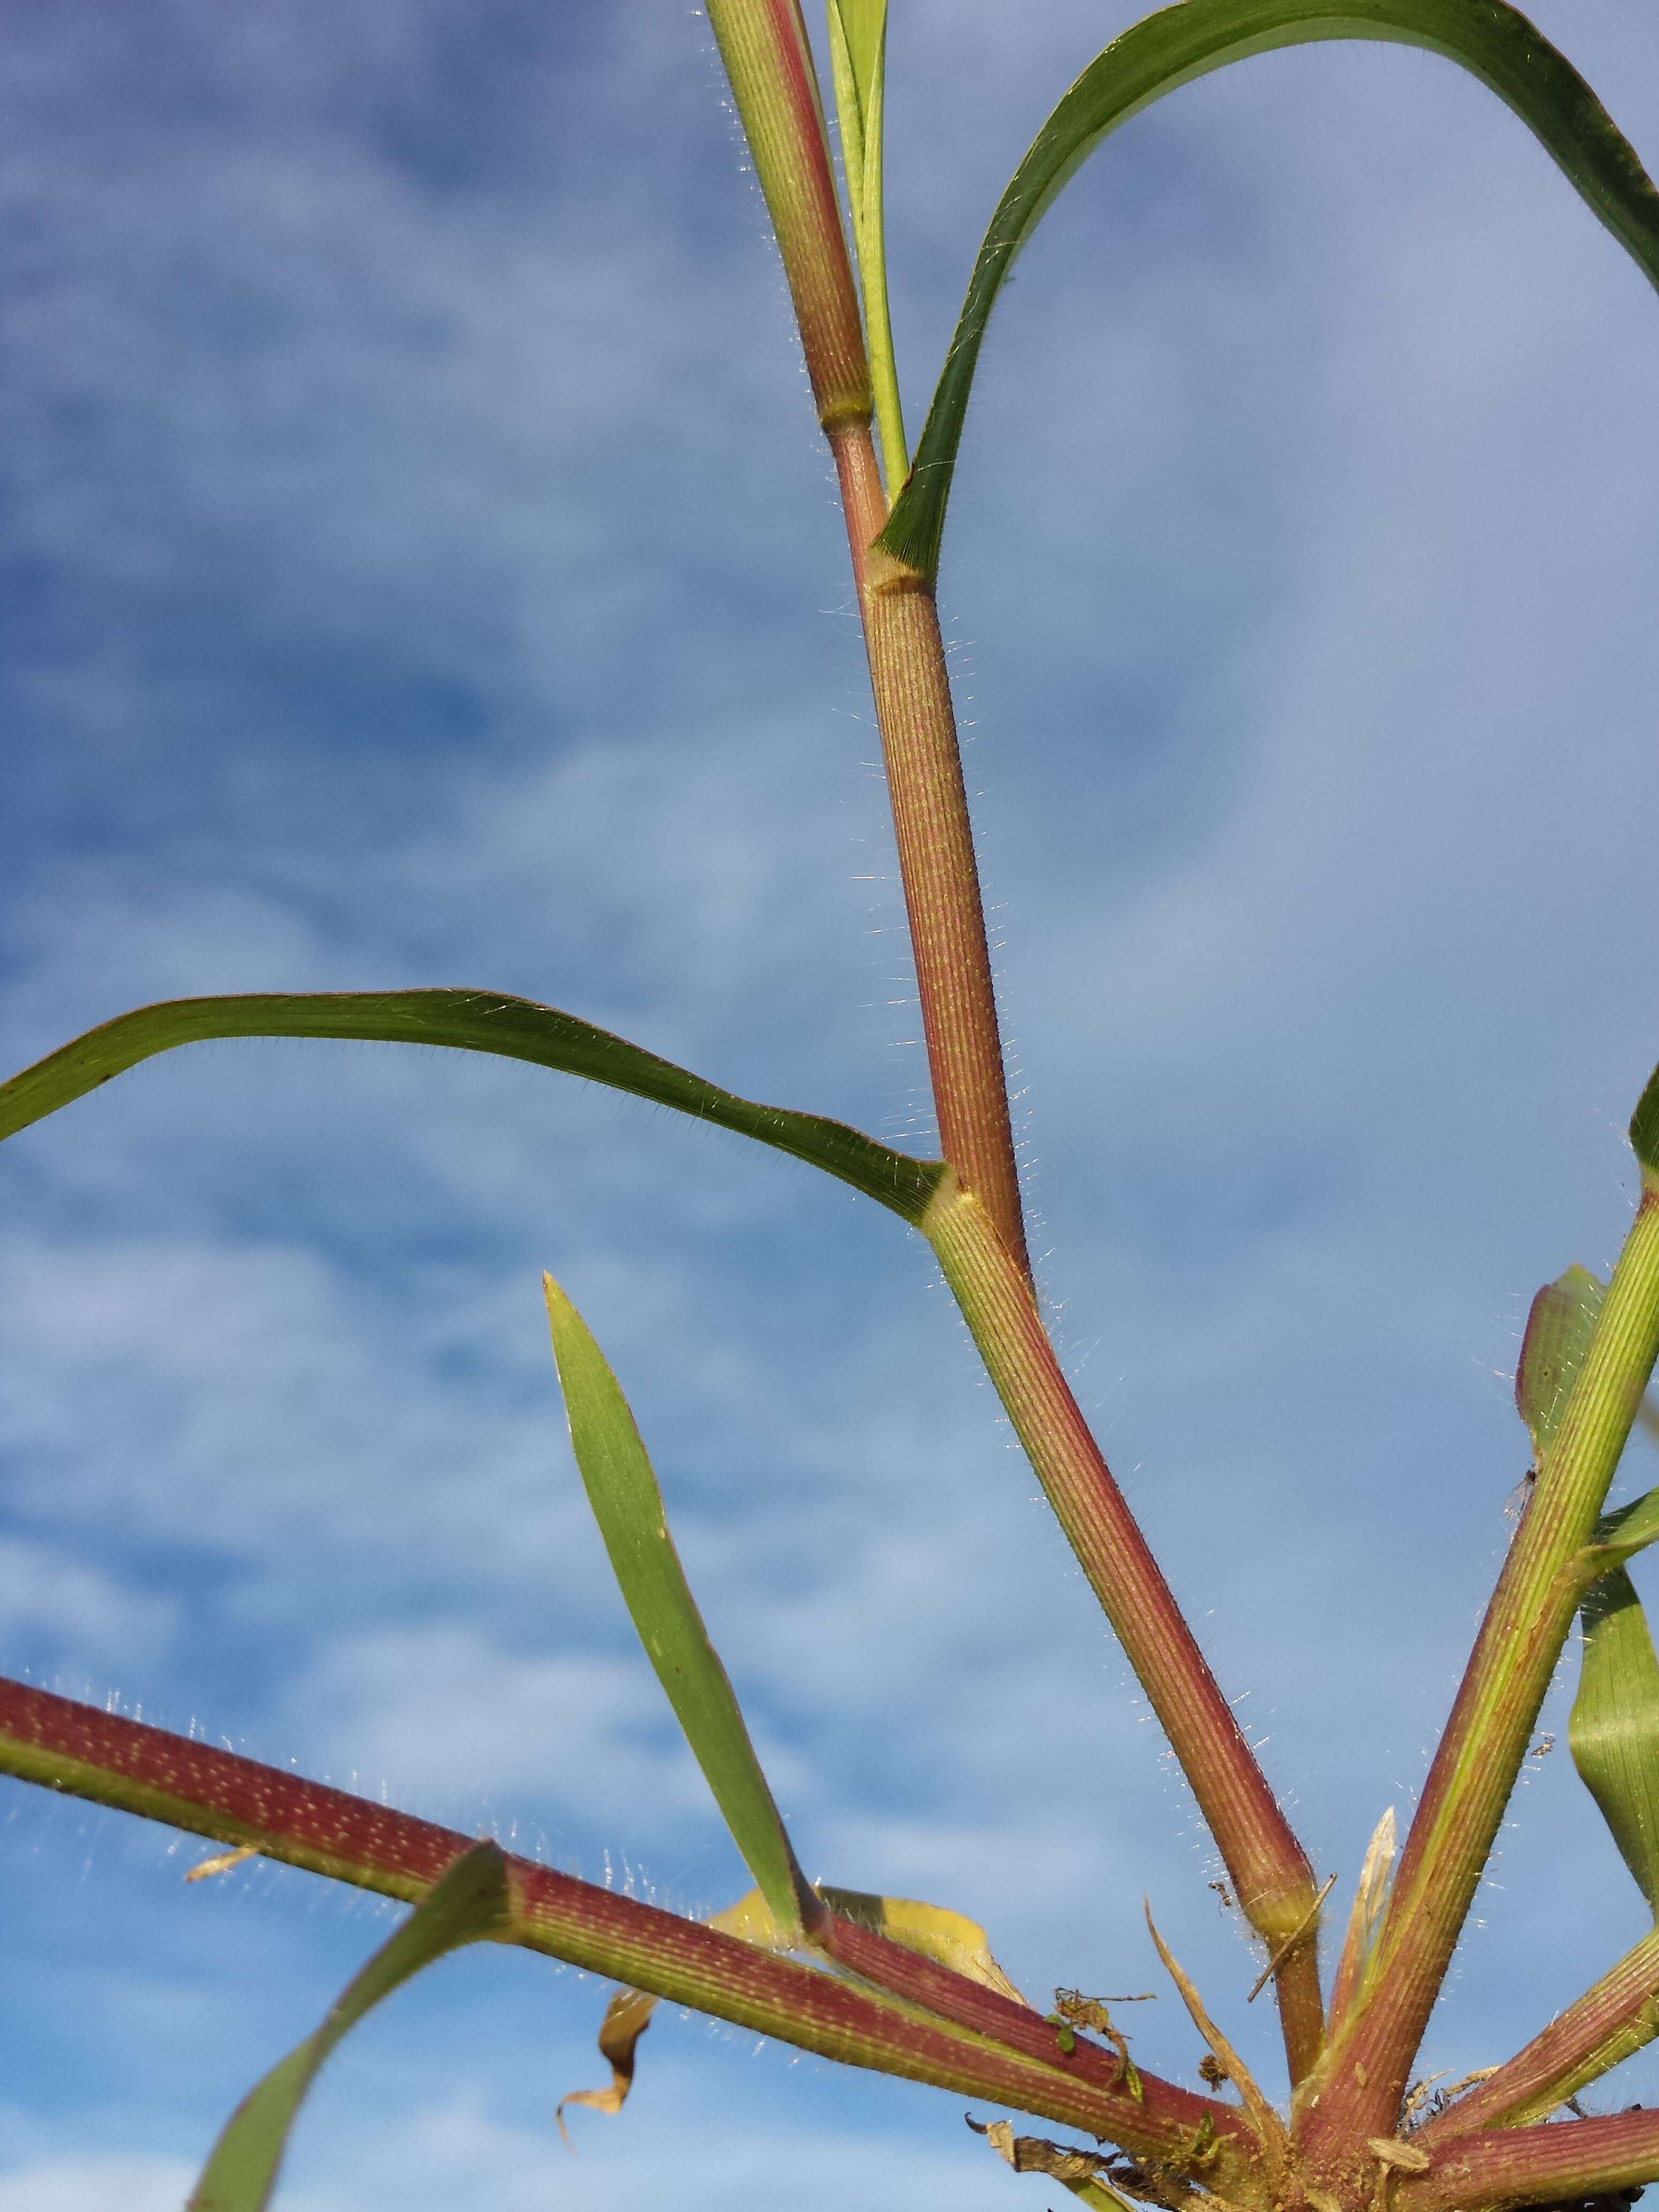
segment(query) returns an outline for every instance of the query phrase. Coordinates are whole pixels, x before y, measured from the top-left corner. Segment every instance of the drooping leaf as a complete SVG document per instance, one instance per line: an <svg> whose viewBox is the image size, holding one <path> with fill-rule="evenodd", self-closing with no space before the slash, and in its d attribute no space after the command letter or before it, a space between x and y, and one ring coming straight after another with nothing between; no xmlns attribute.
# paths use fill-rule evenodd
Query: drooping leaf
<svg viewBox="0 0 1659 2212"><path fill-rule="evenodd" d="M1582 1605L1584 1635L1581 1677L1569 1724L1569 1741L1577 1770L1589 1790L1650 1908L1659 1920L1659 1662L1639 1600L1629 1577L1621 1568L1595 1583Z"/></svg>
<svg viewBox="0 0 1659 2212"><path fill-rule="evenodd" d="M1052 201L1085 158L1124 121L1179 86L1249 55L1307 42L1350 39L1412 45L1442 54L1472 71L1528 125L1588 204L1655 283L1659 285L1659 197L1632 149L1582 77L1521 13L1497 0L1181 0L1139 22L1105 49L1072 86L1035 139L999 204L985 236L910 473L879 543L891 556L930 578L936 574L944 516L981 343L994 303L1015 258ZM1654 1085L1638 1110L1638 1152L1659 1174L1659 1084Z"/></svg>
<svg viewBox="0 0 1659 2212"><path fill-rule="evenodd" d="M1022 2004L1026 2001L991 1955L985 1929L962 1914L921 1902L817 1885L817 1896L832 1911ZM611 2066L611 2083L605 2088L573 2093L562 2099L558 2111L577 2104L612 2114L619 2112L632 2087L638 2040L648 2025L658 2000L639 1990L623 1988L608 2003L598 2039L600 2052ZM772 1951L791 1948L759 1892L754 1889L731 1906L708 1917L705 1924Z"/></svg>
<svg viewBox="0 0 1659 2212"><path fill-rule="evenodd" d="M842 151L851 206L854 248L864 303L866 343L889 500L894 499L908 468L889 310L885 263L884 195L884 68L888 0L827 0L830 52Z"/></svg>
<svg viewBox="0 0 1659 2212"><path fill-rule="evenodd" d="M574 1456L628 1610L740 1852L789 1946L802 1940L801 1907L811 1895L757 1757L731 1683L708 1637L669 1532L661 1492L625 1398L608 1364L574 1305L551 1276L544 1276L547 1309Z"/></svg>
<svg viewBox="0 0 1659 2212"><path fill-rule="evenodd" d="M188 2203L187 2212L262 2212L270 2202L294 2119L317 2074L336 2045L375 2005L423 1968L450 1951L504 1930L512 1911L505 1859L496 1846L486 1841L457 1861L344 1990L317 2030L263 2077L236 2109L219 2136Z"/></svg>
<svg viewBox="0 0 1659 2212"><path fill-rule="evenodd" d="M942 1165L900 1154L840 1122L746 1101L574 1016L510 995L451 988L400 992L216 997L169 1001L139 1009L104 1024L0 1085L0 1139L10 1136L151 1055L203 1040L255 1036L375 1040L475 1051L520 1060L635 1094L791 1153L884 1203L911 1223L918 1222L943 1173Z"/></svg>
<svg viewBox="0 0 1659 2212"><path fill-rule="evenodd" d="M1516 1406L1533 1440L1534 1468L1541 1468L1594 1334L1606 1293L1606 1286L1585 1269L1576 1265L1537 1293L1529 1315L1516 1378Z"/></svg>

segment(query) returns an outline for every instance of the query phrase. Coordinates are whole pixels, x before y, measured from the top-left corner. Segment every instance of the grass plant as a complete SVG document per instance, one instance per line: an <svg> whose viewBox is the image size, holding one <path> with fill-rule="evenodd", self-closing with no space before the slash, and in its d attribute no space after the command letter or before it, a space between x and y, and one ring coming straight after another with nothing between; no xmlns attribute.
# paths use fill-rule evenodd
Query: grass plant
<svg viewBox="0 0 1659 2212"><path fill-rule="evenodd" d="M1659 286L1659 195L1595 94L1522 15L1497 0L1177 0L1112 41L1060 99L994 210L915 455L908 453L888 305L883 229L885 0L829 0L828 41L845 190L836 178L824 98L798 0L709 0L708 15L781 252L814 403L837 477L894 819L941 1151L923 1160L819 1115L750 1102L582 1018L510 995L455 990L198 998L140 1008L89 1032L0 1085L0 1137L13 1135L149 1056L209 1037L361 1038L504 1055L633 1094L781 1151L893 1214L892 1236L926 1240L1032 1468L1181 1767L1250 1931L1282 2032L1285 2093L1257 2082L1156 1929L1151 1938L1206 2051L1197 2085L1177 2084L1139 2066L1107 2001L1074 1990L1032 2003L1006 1978L982 1930L948 1904L856 1893L807 1879L677 1553L648 1451L605 1355L564 1287L548 1278L547 1316L577 1465L634 1625L753 1880L753 1891L706 1923L683 1918L385 1807L18 1682L0 1682L0 1771L406 1901L414 1910L313 2035L249 2094L206 2160L194 2212L246 2212L270 2200L289 2127L326 2052L377 2000L447 1949L482 1939L540 1950L619 1984L600 2035L612 2082L570 2101L620 2108L653 2002L667 1998L831 2059L943 2087L1067 2136L984 2124L995 2152L1091 2203L1253 2212L1477 2212L1615 2201L1659 2176L1659 2112L1585 2116L1571 2100L1659 2032L1659 1935L1649 1936L1499 2066L1433 2098L1413 2087L1420 2048L1575 1620L1584 1626L1572 1755L1648 1905L1659 1915L1659 1666L1626 1563L1659 1534L1659 1491L1609 1514L1607 1499L1659 1353L1659 1073L1637 1103L1629 1129L1643 1195L1608 1283L1575 1268L1537 1295L1516 1386L1533 1454L1526 1503L1405 1835L1386 1820L1347 1899L1316 1875L1075 1400L1034 1288L978 869L935 592L952 479L984 330L1017 256L1070 177L1120 124L1195 77L1278 46L1344 39L1415 45L1473 74L1532 132L1599 221Z"/></svg>

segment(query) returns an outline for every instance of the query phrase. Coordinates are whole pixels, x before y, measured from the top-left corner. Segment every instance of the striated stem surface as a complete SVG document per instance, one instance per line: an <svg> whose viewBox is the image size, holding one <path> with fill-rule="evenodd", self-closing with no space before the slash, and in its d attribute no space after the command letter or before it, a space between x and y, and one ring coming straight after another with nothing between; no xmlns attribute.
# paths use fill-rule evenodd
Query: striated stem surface
<svg viewBox="0 0 1659 2212"><path fill-rule="evenodd" d="M934 1965L918 1983L909 1970L923 1963L878 1936L851 1929L847 1937L871 1979L914 1988L937 2015L928 2020L819 1971L530 1861L507 1858L514 1916L508 1941L838 2061L988 2099L1092 2133L1152 2159L1178 2158L1207 2115L1231 2168L1241 2165L1237 2118L1224 2106L1146 2075L1141 2101L1122 2093L1114 2055L1082 2045L1069 2056L1044 2047L1042 2022L967 1979ZM416 1901L476 1839L284 1771L15 1682L0 1680L0 1771L409 1902ZM1015 2028L1025 2049L992 2041L993 2032Z"/></svg>
<svg viewBox="0 0 1659 2212"><path fill-rule="evenodd" d="M1346 2139L1391 2133L1410 2071L1491 1850L1584 1585L1575 1556L1587 1546L1659 1352L1659 1192L1650 1173L1579 1377L1539 1470L1531 1502L1512 1543L1413 1819L1378 1942L1376 1972L1360 2009L1327 2054L1328 2084L1305 2113L1304 2140L1316 2160Z"/></svg>
<svg viewBox="0 0 1659 2212"><path fill-rule="evenodd" d="M1659 1929L1643 1937L1613 1967L1495 2073L1418 2130L1413 2139L1425 2149L1469 2133L1541 2119L1577 2092L1659 2036Z"/></svg>
<svg viewBox="0 0 1659 2212"><path fill-rule="evenodd" d="M1312 1870L1066 1385L1026 1283L975 1196L945 1183L922 1223L1011 1420L1182 1765L1237 1888L1241 1908L1273 1952L1289 1943L1274 1975L1292 2082L1299 2082L1319 2056L1323 2023L1316 1964L1317 1900Z"/></svg>
<svg viewBox="0 0 1659 2212"><path fill-rule="evenodd" d="M1449 2145L1425 2173L1396 2175L1392 2197L1395 2212L1488 2212L1489 2208L1538 2204L1577 2204L1659 2179L1659 2112L1638 2110L1629 2113L1481 2134Z"/></svg>
<svg viewBox="0 0 1659 2212"><path fill-rule="evenodd" d="M981 1200L1023 1271L1030 1274L1004 1060L979 878L945 659L933 593L920 577L869 549L887 514L868 422L848 422L828 431L842 491L891 805L943 1156Z"/></svg>

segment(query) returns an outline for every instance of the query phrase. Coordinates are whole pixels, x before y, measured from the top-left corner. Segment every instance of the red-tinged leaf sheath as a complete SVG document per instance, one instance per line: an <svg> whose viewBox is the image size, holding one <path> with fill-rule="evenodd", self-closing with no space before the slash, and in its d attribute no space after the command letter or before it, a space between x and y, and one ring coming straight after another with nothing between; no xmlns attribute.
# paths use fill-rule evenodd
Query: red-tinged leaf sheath
<svg viewBox="0 0 1659 2212"><path fill-rule="evenodd" d="M1617 2115L1490 2132L1460 2140L1433 2156L1427 2172L1395 2175L1391 2195L1395 2212L1487 2212L1490 2208L1584 2202L1659 2179L1659 2112L1639 2110Z"/></svg>
<svg viewBox="0 0 1659 2212"><path fill-rule="evenodd" d="M869 549L887 514L868 423L847 423L830 432L846 516L893 816L942 1151L964 1185L978 1195L1023 1272L1029 1269L1006 1073L976 860L954 712L933 592L921 577Z"/></svg>
<svg viewBox="0 0 1659 2212"><path fill-rule="evenodd" d="M1542 2119L1575 2094L1659 2036L1659 1929L1643 1937L1612 1969L1497 2071L1416 2130L1412 2140L1425 2148L1437 2148L1468 2134Z"/></svg>
<svg viewBox="0 0 1659 2212"><path fill-rule="evenodd" d="M1026 1282L974 1196L945 1182L922 1224L965 1317L1012 1425L1179 1759L1252 1926L1273 1952L1290 1943L1274 1974L1292 2082L1300 2081L1318 2057L1323 2026L1316 1963L1316 1891L1311 1869L1178 1607L1064 1379Z"/></svg>
<svg viewBox="0 0 1659 2212"><path fill-rule="evenodd" d="M871 416L872 401L860 313L834 179L819 89L798 0L708 0L708 10L781 251L820 422L825 426Z"/></svg>
<svg viewBox="0 0 1659 2212"><path fill-rule="evenodd" d="M884 557L872 575L867 550L888 514L871 434L872 393L856 289L836 191L817 77L797 0L710 0L709 13L783 257L820 420L831 443L840 477L891 800L943 1150L966 1183L982 1194L1011 1249L1026 1264L1017 1170L980 888L943 647L931 588Z"/></svg>
<svg viewBox="0 0 1659 2212"><path fill-rule="evenodd" d="M1391 2134L1416 2054L1489 1855L1585 1583L1575 1559L1589 1542L1659 1351L1659 1171L1644 1161L1644 1192L1571 1395L1545 1450L1530 1502L1513 1540L1415 1813L1378 1942L1376 1970L1359 2011L1328 2051L1318 2098L1304 2111L1300 2135L1310 2158L1322 2162L1353 2138Z"/></svg>
<svg viewBox="0 0 1659 2212"><path fill-rule="evenodd" d="M1117 2142L1136 2156L1179 2160L1193 2140L1188 2106L1209 2103L1146 2075L1144 2106L1103 2087L1091 2068L1059 2054L1042 2061L989 2042L979 2029L926 2021L814 1968L519 1857L507 1856L513 1921L501 1938L830 2058L997 2102ZM0 1771L412 1903L419 1900L476 1840L368 1800L126 1718L0 1678ZM1252 2202L1248 2174L1239 2176L1236 2201ZM951 1995L962 1978L940 1969ZM968 1982L966 2002L987 1994Z"/></svg>

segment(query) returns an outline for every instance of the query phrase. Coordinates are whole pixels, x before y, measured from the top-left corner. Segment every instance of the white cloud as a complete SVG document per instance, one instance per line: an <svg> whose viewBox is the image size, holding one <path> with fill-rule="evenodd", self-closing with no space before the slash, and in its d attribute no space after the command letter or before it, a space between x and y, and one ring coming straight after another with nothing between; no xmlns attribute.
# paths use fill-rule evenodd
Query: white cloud
<svg viewBox="0 0 1659 2212"><path fill-rule="evenodd" d="M196 2170L178 2160L159 2157L129 2157L109 2154L82 2157L44 2157L9 2172L0 2172L0 2212L107 2212L107 2208L120 2206L123 2212L176 2212L196 2179Z"/></svg>

